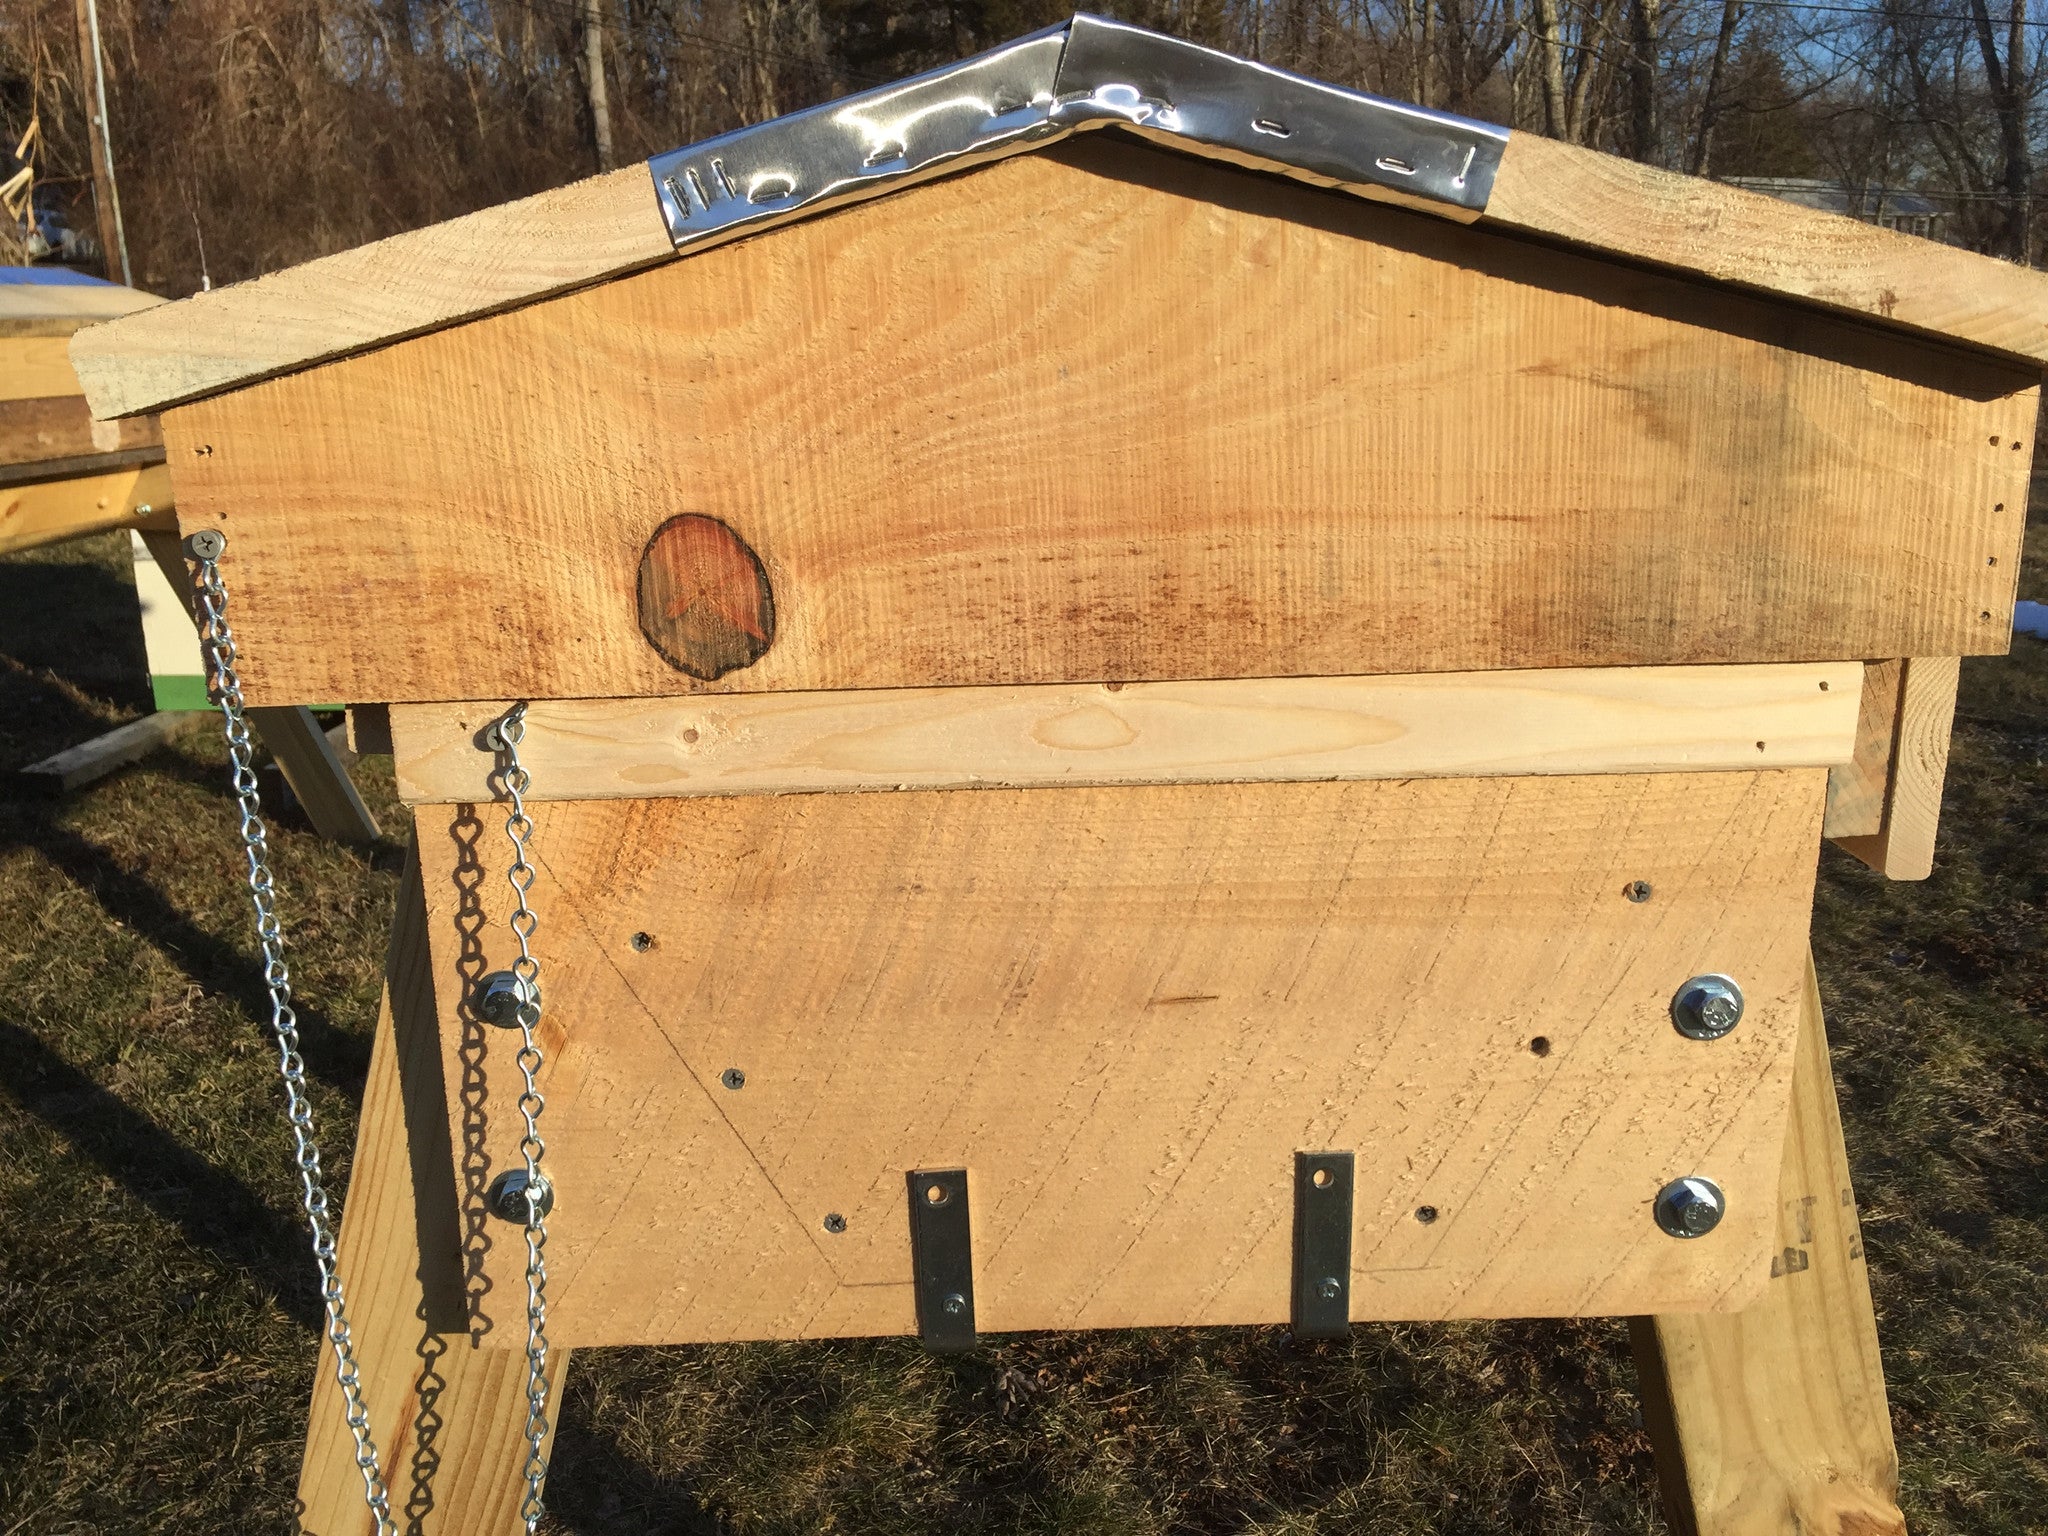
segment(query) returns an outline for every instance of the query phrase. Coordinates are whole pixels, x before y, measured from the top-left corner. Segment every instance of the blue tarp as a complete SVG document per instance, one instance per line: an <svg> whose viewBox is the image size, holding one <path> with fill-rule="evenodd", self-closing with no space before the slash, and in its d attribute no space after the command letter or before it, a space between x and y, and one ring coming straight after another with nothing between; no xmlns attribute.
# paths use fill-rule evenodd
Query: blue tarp
<svg viewBox="0 0 2048 1536"><path fill-rule="evenodd" d="M71 286L119 286L70 268L59 266L0 266L0 284Z"/></svg>

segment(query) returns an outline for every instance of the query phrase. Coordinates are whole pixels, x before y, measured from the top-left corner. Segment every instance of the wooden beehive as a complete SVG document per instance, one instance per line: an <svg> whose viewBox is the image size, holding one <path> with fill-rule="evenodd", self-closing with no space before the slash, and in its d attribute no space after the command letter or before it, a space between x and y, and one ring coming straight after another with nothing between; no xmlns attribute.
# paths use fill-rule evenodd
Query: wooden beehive
<svg viewBox="0 0 2048 1536"><path fill-rule="evenodd" d="M1131 111L1106 83L1055 75L1021 106L992 90L974 155L882 141L838 181L704 188L783 143L744 136L87 332L73 354L102 415L161 409L182 527L220 529L251 701L382 704L417 833L425 966L392 971L421 1229L457 1247L466 1325L509 1342L522 1254L477 1213L517 1140L511 1046L475 1018L470 988L511 953L484 727L527 700L545 966L552 1326L565 1346L916 1331L905 1173L959 1166L971 1180L976 1321L983 1330L1280 1321L1290 1316L1295 1153L1353 1152L1352 1318L1679 1314L1751 1307L1785 1268L1787 1129L1800 1039L1817 1040L1805 938L1822 830L1896 876L1926 873L1958 657L2006 648L2048 316L2048 283L1986 259L1556 144L1410 112L1480 154L1491 186L1416 197L1367 152L1357 176ZM1671 1027L1673 989L1706 971L1741 980L1742 1025L1710 1042ZM1728 1216L1706 1239L1674 1240L1649 1215L1660 1186L1694 1173L1721 1184ZM1233 84L1324 110L1271 70ZM1103 22L1052 35L1060 70Z"/></svg>

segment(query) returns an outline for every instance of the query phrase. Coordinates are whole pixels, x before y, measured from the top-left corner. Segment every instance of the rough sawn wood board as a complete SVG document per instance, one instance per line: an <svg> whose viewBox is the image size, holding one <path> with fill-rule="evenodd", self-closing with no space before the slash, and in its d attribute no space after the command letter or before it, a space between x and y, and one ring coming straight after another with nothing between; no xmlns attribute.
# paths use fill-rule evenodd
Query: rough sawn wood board
<svg viewBox="0 0 2048 1536"><path fill-rule="evenodd" d="M536 807L549 1158L559 1197L550 1223L551 1329L565 1346L894 1333L913 1329L904 1171L964 1164L972 1177L978 1320L983 1330L1268 1322L1287 1316L1293 1152L1352 1148L1358 1155L1353 1304L1359 1318L1637 1314L1739 1307L1760 1293L1768 1270L1825 769L1703 774L593 801ZM478 976L508 960L498 809L417 812L458 1179L468 1210L515 1154L516 1037L476 1023L463 1000ZM473 1301L502 1343L515 1340L522 1252L511 1227L470 1221ZM1666 1011L1678 983L1704 969L1734 973L1750 995L1744 1023L1717 1043L1679 1037ZM1663 1181L1692 1172L1722 1181L1731 1215L1708 1239L1681 1243L1656 1230L1649 1204Z"/></svg>

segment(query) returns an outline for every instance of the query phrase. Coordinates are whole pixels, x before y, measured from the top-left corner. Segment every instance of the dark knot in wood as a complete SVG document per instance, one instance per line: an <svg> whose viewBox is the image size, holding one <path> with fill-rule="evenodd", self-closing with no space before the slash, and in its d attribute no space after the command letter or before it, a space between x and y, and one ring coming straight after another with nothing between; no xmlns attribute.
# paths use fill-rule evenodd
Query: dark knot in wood
<svg viewBox="0 0 2048 1536"><path fill-rule="evenodd" d="M672 666L706 682L753 663L768 650L775 632L775 604L767 575L756 553L722 520L699 514L686 514L669 519L653 534L640 560L637 589L639 626L647 639Z"/></svg>

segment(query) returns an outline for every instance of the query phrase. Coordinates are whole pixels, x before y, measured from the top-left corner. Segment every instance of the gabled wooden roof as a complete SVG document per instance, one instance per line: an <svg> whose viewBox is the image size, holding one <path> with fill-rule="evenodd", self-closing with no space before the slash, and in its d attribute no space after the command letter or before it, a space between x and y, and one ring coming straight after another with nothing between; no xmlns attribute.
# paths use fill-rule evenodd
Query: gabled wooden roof
<svg viewBox="0 0 2048 1536"><path fill-rule="evenodd" d="M92 328L73 342L73 360L96 413L104 418L156 410L603 281L808 215L1107 126L1180 149L1501 231L1669 270L2035 363L2048 363L2048 275L1719 184L1315 82L1118 23L1083 17L955 66L736 133L652 161Z"/></svg>

